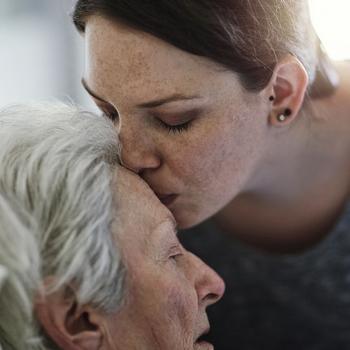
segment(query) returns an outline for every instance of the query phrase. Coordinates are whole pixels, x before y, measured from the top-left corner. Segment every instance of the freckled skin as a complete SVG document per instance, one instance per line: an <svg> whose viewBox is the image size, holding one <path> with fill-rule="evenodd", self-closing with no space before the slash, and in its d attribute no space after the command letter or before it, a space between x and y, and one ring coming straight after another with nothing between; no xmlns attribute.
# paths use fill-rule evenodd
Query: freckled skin
<svg viewBox="0 0 350 350"><path fill-rule="evenodd" d="M156 193L175 194L179 195L176 201L168 206L181 228L190 227L208 218L228 203L247 186L267 148L268 114L266 105L258 94L246 94L233 71L226 71L205 59L184 52L152 36L100 18L92 18L88 20L86 31L86 66L84 78L90 88L111 106L119 111L119 119L120 137L123 144L122 157L124 165L138 173ZM141 103L163 98L175 93L180 94L201 96L196 101L174 102L158 108L161 111L188 110L192 104L201 109L201 113L193 120L190 129L179 133L168 132L157 125L151 113L137 107Z"/></svg>
<svg viewBox="0 0 350 350"><path fill-rule="evenodd" d="M115 190L119 205L119 219L115 221L112 228L121 251L128 273L126 302L119 312L105 316L103 327L106 341L100 349L147 350L198 350L213 349L210 345L204 346L194 342L209 326L205 308L220 299L224 291L224 284L221 278L198 258L181 247L179 253L175 259L168 256L174 254L173 247L179 245L171 219L163 220L171 215L169 211L158 199L144 181L124 168L117 171ZM151 227L157 227L152 232Z"/></svg>

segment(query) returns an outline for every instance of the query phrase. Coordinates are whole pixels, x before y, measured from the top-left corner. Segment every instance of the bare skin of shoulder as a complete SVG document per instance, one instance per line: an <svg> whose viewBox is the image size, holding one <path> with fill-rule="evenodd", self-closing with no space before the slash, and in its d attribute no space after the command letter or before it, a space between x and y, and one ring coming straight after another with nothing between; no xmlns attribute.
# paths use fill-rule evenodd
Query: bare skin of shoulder
<svg viewBox="0 0 350 350"><path fill-rule="evenodd" d="M305 108L283 134L273 141L264 161L265 167L237 197L212 218L213 222L230 235L241 242L265 251L278 254L295 253L310 248L326 237L339 217L350 194L350 62L336 62L340 78L338 91L329 99L305 101Z"/></svg>

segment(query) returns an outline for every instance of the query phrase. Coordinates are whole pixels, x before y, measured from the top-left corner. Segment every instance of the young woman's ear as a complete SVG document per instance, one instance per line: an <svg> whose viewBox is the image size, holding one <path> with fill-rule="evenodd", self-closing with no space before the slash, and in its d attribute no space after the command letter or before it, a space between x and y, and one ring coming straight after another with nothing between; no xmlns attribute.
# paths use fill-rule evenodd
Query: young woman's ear
<svg viewBox="0 0 350 350"><path fill-rule="evenodd" d="M269 103L271 103L269 118L269 124L273 126L282 126L289 125L294 119L298 113L302 105L308 84L308 76L304 67L296 57L292 56L288 56L277 62L272 77L268 85L264 90L268 92L269 98Z"/></svg>
<svg viewBox="0 0 350 350"><path fill-rule="evenodd" d="M35 303L35 310L38 318L41 324L53 342L61 348L65 350L98 350L102 342L102 325L98 324L99 317L95 317L95 313L91 308L79 305L76 299L76 294L74 290L71 285L49 294L38 290ZM44 281L45 288L52 285L53 278L49 278ZM95 323L91 322L92 317Z"/></svg>

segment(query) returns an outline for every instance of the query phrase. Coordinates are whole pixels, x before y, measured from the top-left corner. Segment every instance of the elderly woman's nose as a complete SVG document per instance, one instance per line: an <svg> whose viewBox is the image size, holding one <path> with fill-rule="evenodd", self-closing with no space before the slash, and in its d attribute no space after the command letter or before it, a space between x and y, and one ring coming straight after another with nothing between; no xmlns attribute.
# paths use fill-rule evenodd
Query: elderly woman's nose
<svg viewBox="0 0 350 350"><path fill-rule="evenodd" d="M152 139L145 134L142 130L130 128L126 125L121 127L120 126L119 136L121 143L121 161L124 166L136 173L139 173L147 169L154 169L160 166L161 161L155 145Z"/></svg>
<svg viewBox="0 0 350 350"><path fill-rule="evenodd" d="M199 302L203 304L204 302L204 306L208 306L218 301L223 296L225 289L225 284L223 280L216 272L197 257L191 253L195 268L193 269L195 286L197 293Z"/></svg>

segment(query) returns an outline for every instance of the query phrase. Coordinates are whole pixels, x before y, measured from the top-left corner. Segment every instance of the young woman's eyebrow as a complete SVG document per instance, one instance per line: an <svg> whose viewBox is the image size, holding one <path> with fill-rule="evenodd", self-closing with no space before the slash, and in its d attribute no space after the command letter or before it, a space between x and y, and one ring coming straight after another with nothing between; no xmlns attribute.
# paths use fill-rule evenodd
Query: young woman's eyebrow
<svg viewBox="0 0 350 350"><path fill-rule="evenodd" d="M186 96L179 94L175 94L165 98L140 104L137 106L140 108L146 109L151 108L155 108L160 106L164 104L176 101L181 101L195 99L199 98L201 97L197 95L191 96ZM94 98L102 102L107 103L109 102L107 102L93 92L91 91L83 77L81 81L81 82L86 91Z"/></svg>
<svg viewBox="0 0 350 350"><path fill-rule="evenodd" d="M153 108L158 107L164 104L176 101L181 101L195 99L199 98L201 97L197 95L191 96L186 96L179 94L174 94L174 95L161 99L145 103L141 104L138 105L139 108Z"/></svg>
<svg viewBox="0 0 350 350"><path fill-rule="evenodd" d="M107 102L101 98L91 91L91 90L88 86L85 80L84 79L83 77L81 81L83 86L88 93L94 98L102 102L107 103L109 102Z"/></svg>

